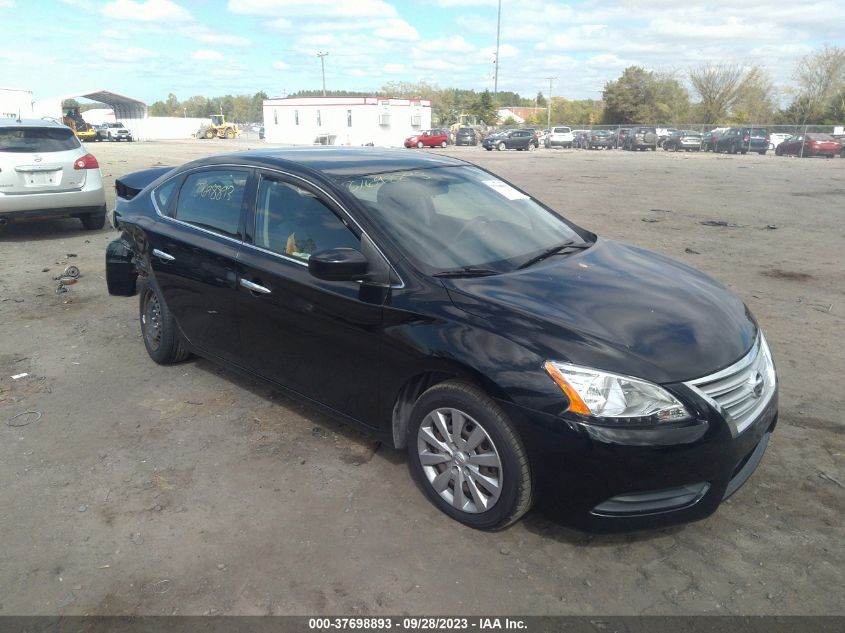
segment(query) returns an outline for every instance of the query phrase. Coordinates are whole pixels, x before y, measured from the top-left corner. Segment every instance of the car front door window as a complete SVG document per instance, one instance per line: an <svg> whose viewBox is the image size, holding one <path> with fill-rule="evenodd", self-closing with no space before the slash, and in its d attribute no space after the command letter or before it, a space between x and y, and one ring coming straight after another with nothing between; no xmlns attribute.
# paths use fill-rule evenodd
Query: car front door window
<svg viewBox="0 0 845 633"><path fill-rule="evenodd" d="M360 242L343 221L311 192L278 180L263 179L259 188L255 217L255 246L305 262L316 252L333 248L346 247L360 249Z"/></svg>

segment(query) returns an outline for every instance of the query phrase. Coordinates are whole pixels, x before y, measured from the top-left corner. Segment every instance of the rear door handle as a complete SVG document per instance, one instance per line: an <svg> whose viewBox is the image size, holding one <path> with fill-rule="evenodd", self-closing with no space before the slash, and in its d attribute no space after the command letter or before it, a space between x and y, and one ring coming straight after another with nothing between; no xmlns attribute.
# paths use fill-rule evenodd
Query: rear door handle
<svg viewBox="0 0 845 633"><path fill-rule="evenodd" d="M270 289L261 285L255 283L244 278L240 278L240 285L249 290L257 293L264 294L268 294L272 293Z"/></svg>
<svg viewBox="0 0 845 633"><path fill-rule="evenodd" d="M158 249L153 249L152 254L157 257L165 261L174 261L175 257L169 254Z"/></svg>

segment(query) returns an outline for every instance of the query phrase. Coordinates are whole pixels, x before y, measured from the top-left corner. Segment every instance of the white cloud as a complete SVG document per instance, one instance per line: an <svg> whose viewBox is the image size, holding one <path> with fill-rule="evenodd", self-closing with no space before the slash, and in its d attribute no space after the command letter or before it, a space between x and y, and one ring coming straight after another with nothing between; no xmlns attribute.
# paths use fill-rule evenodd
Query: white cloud
<svg viewBox="0 0 845 633"><path fill-rule="evenodd" d="M173 22L180 22L193 20L190 12L170 0L115 0L103 6L103 13L106 17L119 19L127 21L158 22L168 21Z"/></svg>
<svg viewBox="0 0 845 633"><path fill-rule="evenodd" d="M453 35L444 38L420 42L418 46L421 50L443 53L466 53L474 51L476 47L468 42L460 35Z"/></svg>
<svg viewBox="0 0 845 633"><path fill-rule="evenodd" d="M271 64L273 68L279 70L286 70L290 69L290 65L287 63L283 61L275 61Z"/></svg>
<svg viewBox="0 0 845 633"><path fill-rule="evenodd" d="M270 27L281 30L286 30L292 27L292 23L290 20L283 18L276 18L269 23Z"/></svg>
<svg viewBox="0 0 845 633"><path fill-rule="evenodd" d="M15 4L14 0L0 0L0 8L14 8Z"/></svg>
<svg viewBox="0 0 845 633"><path fill-rule="evenodd" d="M227 7L229 11L236 13L271 16L283 14L287 17L317 17L344 16L352 18L379 17L392 17L397 15L396 9L390 4L381 0L229 0Z"/></svg>
<svg viewBox="0 0 845 633"><path fill-rule="evenodd" d="M203 25L195 24L180 28L180 33L190 38L203 43L210 44L215 44L225 46L230 46L245 47L251 45L251 40L247 38L229 33L223 33L212 31Z"/></svg>
<svg viewBox="0 0 845 633"><path fill-rule="evenodd" d="M123 31L118 30L114 29L103 29L100 33L102 37L110 39L114 39L121 40L127 38L127 34Z"/></svg>
<svg viewBox="0 0 845 633"><path fill-rule="evenodd" d="M204 50L198 50L193 52L191 56L193 60L208 61L218 61L224 59L224 56L220 52L212 50L202 49Z"/></svg>
<svg viewBox="0 0 845 633"><path fill-rule="evenodd" d="M399 19L391 19L386 21L383 25L374 30L374 34L378 37L389 40L411 41L419 39L419 34L415 28L403 20Z"/></svg>
<svg viewBox="0 0 845 633"><path fill-rule="evenodd" d="M383 70L385 73L394 74L398 74L404 72L405 68L404 64L393 63L389 63L384 65Z"/></svg>
<svg viewBox="0 0 845 633"><path fill-rule="evenodd" d="M153 58L159 55L154 51L139 47L129 47L111 42L98 42L90 45L90 50L105 62L116 63L135 63L139 61Z"/></svg>

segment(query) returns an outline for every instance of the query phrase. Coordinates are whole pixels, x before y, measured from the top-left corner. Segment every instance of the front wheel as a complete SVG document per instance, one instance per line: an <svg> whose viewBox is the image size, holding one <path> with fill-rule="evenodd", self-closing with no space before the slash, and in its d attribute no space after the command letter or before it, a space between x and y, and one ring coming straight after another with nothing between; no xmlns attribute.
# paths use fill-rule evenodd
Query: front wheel
<svg viewBox="0 0 845 633"><path fill-rule="evenodd" d="M470 527L485 530L501 529L516 521L530 508L533 498L533 488L527 453L509 418L497 403L477 387L460 381L449 381L430 388L416 402L411 413L409 429L409 462L412 472L427 496L442 512Z"/></svg>
<svg viewBox="0 0 845 633"><path fill-rule="evenodd" d="M156 363L165 365L180 362L188 358L190 353L183 344L174 319L167 306L155 282L148 279L142 283L140 294L139 312L141 331L145 346L149 355Z"/></svg>
<svg viewBox="0 0 845 633"><path fill-rule="evenodd" d="M498 151L504 151L506 148L506 146L504 142L500 142L497 147Z"/></svg>
<svg viewBox="0 0 845 633"><path fill-rule="evenodd" d="M422 149L424 147L424 143L421 141L420 140L417 144L417 148Z"/></svg>
<svg viewBox="0 0 845 633"><path fill-rule="evenodd" d="M448 142L444 141L440 143L441 148L445 148L447 147L447 143Z"/></svg>

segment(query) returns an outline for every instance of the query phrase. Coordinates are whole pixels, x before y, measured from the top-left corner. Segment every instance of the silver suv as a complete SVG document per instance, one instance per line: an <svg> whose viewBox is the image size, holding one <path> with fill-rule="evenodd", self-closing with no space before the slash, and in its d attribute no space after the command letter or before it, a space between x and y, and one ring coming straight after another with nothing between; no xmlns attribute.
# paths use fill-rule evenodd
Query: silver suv
<svg viewBox="0 0 845 633"><path fill-rule="evenodd" d="M84 149L70 128L52 121L40 120L0 119L0 229L9 222L23 217L78 217L86 229L96 230L104 226L106 211L105 195L99 165L95 157Z"/></svg>

